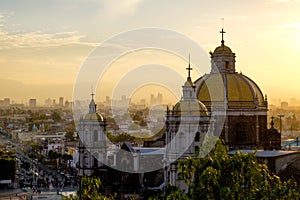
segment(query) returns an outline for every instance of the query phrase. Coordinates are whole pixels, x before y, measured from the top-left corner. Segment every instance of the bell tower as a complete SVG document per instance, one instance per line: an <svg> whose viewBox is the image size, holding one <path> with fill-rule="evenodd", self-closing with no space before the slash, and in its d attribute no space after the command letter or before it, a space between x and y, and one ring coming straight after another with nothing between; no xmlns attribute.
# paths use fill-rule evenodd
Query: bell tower
<svg viewBox="0 0 300 200"><path fill-rule="evenodd" d="M215 49L213 53L211 52L210 51L211 59L211 73L235 73L235 55L229 47L224 44L225 43L224 38L224 34L226 33L223 28L222 29L220 32L222 36L221 45Z"/></svg>
<svg viewBox="0 0 300 200"><path fill-rule="evenodd" d="M91 94L92 98L89 107L89 112L85 116L80 119L79 126L79 135L80 139L79 144L79 176L85 176L83 175L91 176L99 167L103 166L103 162L106 158L106 119L99 113L97 113L97 106L94 100L94 93Z"/></svg>

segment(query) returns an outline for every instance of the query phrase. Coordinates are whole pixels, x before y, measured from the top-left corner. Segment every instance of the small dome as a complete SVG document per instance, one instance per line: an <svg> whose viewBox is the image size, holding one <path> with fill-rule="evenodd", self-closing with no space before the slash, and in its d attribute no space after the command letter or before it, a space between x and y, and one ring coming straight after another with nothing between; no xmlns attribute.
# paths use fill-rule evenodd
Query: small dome
<svg viewBox="0 0 300 200"><path fill-rule="evenodd" d="M228 46L222 45L218 47L214 50L214 54L223 53L232 53L232 51Z"/></svg>
<svg viewBox="0 0 300 200"><path fill-rule="evenodd" d="M104 121L104 117L100 114L98 113L89 113L85 115L84 120L89 121Z"/></svg>
<svg viewBox="0 0 300 200"><path fill-rule="evenodd" d="M208 115L208 112L206 106L198 100L196 99L188 99L186 100L181 100L177 103L175 105L173 109L174 113L174 114L181 115Z"/></svg>

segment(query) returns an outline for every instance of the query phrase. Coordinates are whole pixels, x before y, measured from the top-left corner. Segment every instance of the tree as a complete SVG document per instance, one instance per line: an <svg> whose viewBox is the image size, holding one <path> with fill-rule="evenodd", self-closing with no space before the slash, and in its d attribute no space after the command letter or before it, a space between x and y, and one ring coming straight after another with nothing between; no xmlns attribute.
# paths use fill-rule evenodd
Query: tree
<svg viewBox="0 0 300 200"><path fill-rule="evenodd" d="M125 141L133 142L135 139L136 138L126 133L122 133L120 134L114 135L108 132L107 135L108 139L112 142L114 143L127 142Z"/></svg>
<svg viewBox="0 0 300 200"><path fill-rule="evenodd" d="M74 132L68 131L67 133L66 131L65 137L67 141L74 141Z"/></svg>
<svg viewBox="0 0 300 200"><path fill-rule="evenodd" d="M83 178L82 176L80 187L78 191L77 192L77 196L75 197L70 197L66 199L71 200L111 200L115 199L112 196L108 197L107 197L101 193L101 183L100 178L90 177L88 177L84 176Z"/></svg>
<svg viewBox="0 0 300 200"><path fill-rule="evenodd" d="M298 187L296 182L292 180L283 183L280 178L270 173L266 165L257 163L253 153L245 154L238 152L235 155L231 156L227 154L227 150L220 140L218 140L214 148L210 152L205 150L205 144L203 145L204 151L201 152L194 157L187 158L179 162L178 166L180 174L179 175L180 179L188 186L188 191L185 193L179 190L174 190L169 194L165 194L164 199L191 199L299 199L300 195Z"/></svg>
<svg viewBox="0 0 300 200"><path fill-rule="evenodd" d="M63 120L62 119L58 110L54 110L51 115L51 117L55 122L59 122Z"/></svg>

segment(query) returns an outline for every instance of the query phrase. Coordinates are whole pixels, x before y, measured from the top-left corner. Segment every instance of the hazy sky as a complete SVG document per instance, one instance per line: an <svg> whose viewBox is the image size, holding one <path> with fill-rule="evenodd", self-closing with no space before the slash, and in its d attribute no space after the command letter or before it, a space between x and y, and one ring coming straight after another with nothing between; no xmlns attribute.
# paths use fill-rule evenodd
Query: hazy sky
<svg viewBox="0 0 300 200"><path fill-rule="evenodd" d="M224 18L225 42L236 54L236 69L254 80L260 87L264 94L268 95L269 99L279 98L288 100L292 97L300 98L300 0L230 0L222 1L212 0L208 1L196 0L183 1L175 0L36 0L1 0L0 5L0 99L10 97L19 102L33 97L40 99L42 103L46 97L55 98L62 96L71 101L74 82L83 63L96 46L123 32L148 27L154 27L176 31L188 37L198 43L207 53L214 50L220 43L221 38L219 32L222 27L222 18ZM143 65L144 51L135 57L126 60L126 56L121 58L128 64L130 59L139 58L138 65ZM196 79L202 73L209 73L209 66L205 66L201 72L193 74L192 78ZM116 71L109 75L112 79L114 73L122 77L123 70L118 72L118 66L114 66ZM181 75L186 77L184 62L178 61L182 67ZM159 63L160 56L153 54L156 59L155 64L168 63L163 61ZM106 91L101 94L97 93L99 99L105 97ZM191 54L191 62L198 56ZM184 79L178 81L179 90ZM98 84L111 84L104 80ZM118 60L114 65L122 61ZM149 64L148 60L145 64ZM87 95L91 92L87 91Z"/></svg>

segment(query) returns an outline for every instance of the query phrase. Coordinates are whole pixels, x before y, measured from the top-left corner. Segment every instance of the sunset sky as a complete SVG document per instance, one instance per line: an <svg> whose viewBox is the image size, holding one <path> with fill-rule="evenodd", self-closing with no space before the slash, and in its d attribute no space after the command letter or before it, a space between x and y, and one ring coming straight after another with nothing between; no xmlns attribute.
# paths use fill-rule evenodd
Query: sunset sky
<svg viewBox="0 0 300 200"><path fill-rule="evenodd" d="M293 97L300 99L300 0L231 0L221 1L213 0L209 1L195 0L184 1L174 0L50 0L1 0L0 5L0 99L9 97L17 102L28 102L28 98L38 98L42 104L46 98L57 98L61 96L68 100L72 100L73 85L82 65L95 48L112 37L124 32L149 27L171 30L185 35L202 47L207 54L220 45L221 36L219 32L223 25L226 32L225 37L225 44L231 48L236 55L236 69L254 80L269 99L277 99L288 100ZM179 56L173 56L168 53L153 53L148 57L149 52L143 50L134 54L129 53L119 58L111 65L109 78L102 80L98 83L113 88L115 83L109 82L121 77L126 71L124 66L129 65L141 66L149 64L149 59L155 58L155 64L173 67L183 78L175 81L180 89L186 75L185 68L187 64L185 59L189 53ZM210 66L206 66L198 72L193 71L193 81L204 73L209 73ZM108 93L105 89L95 95L102 101ZM191 54L191 63L198 65L192 61L199 56ZM86 91L87 97L91 91ZM101 87L96 84L95 88ZM222 17L224 21L222 26Z"/></svg>

